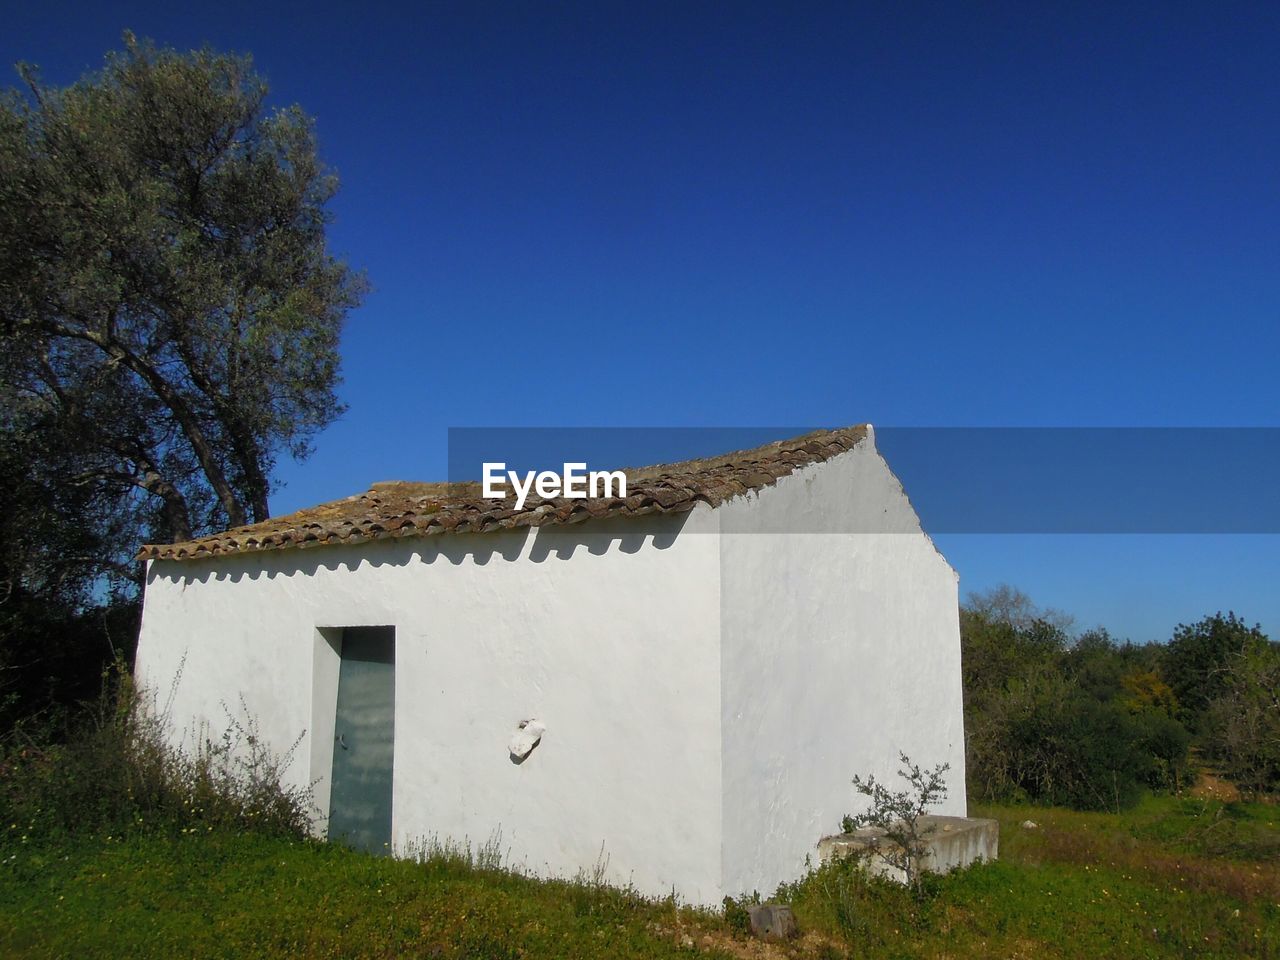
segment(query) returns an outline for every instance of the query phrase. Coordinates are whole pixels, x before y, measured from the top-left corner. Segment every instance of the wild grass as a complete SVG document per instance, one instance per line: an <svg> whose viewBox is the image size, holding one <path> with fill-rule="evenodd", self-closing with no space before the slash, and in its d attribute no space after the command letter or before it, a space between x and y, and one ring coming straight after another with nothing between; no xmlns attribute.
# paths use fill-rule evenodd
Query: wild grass
<svg viewBox="0 0 1280 960"><path fill-rule="evenodd" d="M197 738L189 750L174 749L164 706L138 697L124 671L111 675L101 697L64 729L12 731L0 747L0 956L261 957L400 957L511 958L529 956L668 957L684 951L682 929L723 927L717 916L606 883L607 857L573 880L537 880L512 863L497 832L479 845L432 837L410 847L400 859L374 857L309 838L311 792L281 786L291 752L276 757L266 748L251 717L229 712L221 734Z"/></svg>
<svg viewBox="0 0 1280 960"><path fill-rule="evenodd" d="M446 958L603 957L640 958L688 956L676 932L683 927L716 929L723 924L716 917L585 880L535 880L506 869L473 864L452 852L406 861L374 857L331 844L220 829L182 836L136 833L129 837L9 848L0 871L0 954L9 957L100 956L157 957L437 957Z"/></svg>
<svg viewBox="0 0 1280 960"><path fill-rule="evenodd" d="M566 881L528 878L508 862L498 837L476 846L427 843L413 859L380 859L332 845L223 824L193 833L140 829L121 835L45 837L38 842L0 844L0 956L261 957L670 957L680 955L813 958L984 957L1280 957L1280 868L1270 856L1270 837L1280 829L1276 807L1155 798L1122 815L1019 806L975 808L1002 821L1002 860L927 880L923 899L890 881L866 876L845 863L826 866L778 892L792 903L803 937L772 947L747 938L744 912L711 913L609 886L597 870ZM1219 853L1221 823L1234 823L1230 857Z"/></svg>
<svg viewBox="0 0 1280 960"><path fill-rule="evenodd" d="M167 711L152 698L138 696L127 670L118 666L107 673L100 698L80 710L62 729L13 729L0 743L0 818L5 834L22 842L99 834L117 836L156 830L183 833L226 827L299 838L306 835L313 814L310 790L282 786L282 774L302 738L280 756L267 748L251 715L226 711L225 727L216 735L197 735L187 750L174 747L169 736Z"/></svg>
<svg viewBox="0 0 1280 960"><path fill-rule="evenodd" d="M972 815L996 817L1001 823L1000 860L930 879L926 896L917 903L899 886L865 874L849 863L827 865L779 893L790 898L801 927L826 934L859 957L936 956L1123 957L1272 957L1280 955L1280 865L1272 853L1280 832L1280 809L1258 804L1235 804L1168 797L1150 797L1127 814L1092 813L1024 806L974 806ZM1036 828L1020 826L1030 818Z"/></svg>
<svg viewBox="0 0 1280 960"><path fill-rule="evenodd" d="M0 957L382 957L503 958L730 956L761 958L1036 957L1280 957L1280 807L1166 796L1152 797L1125 813L1091 813L1027 806L974 806L972 814L997 818L1001 825L1001 860L925 880L918 894L842 863L823 866L777 892L792 905L803 936L787 944L766 945L747 937L747 898L730 902L723 913L693 909L606 884L607 859L572 880L535 879L513 863L498 832L479 844L428 838L401 859L374 857L306 838L310 813L307 792L280 788L285 759L269 756L250 721L230 719L225 733L181 754L170 750L156 714L138 710L129 689L105 698L63 737L9 737L0 751Z"/></svg>

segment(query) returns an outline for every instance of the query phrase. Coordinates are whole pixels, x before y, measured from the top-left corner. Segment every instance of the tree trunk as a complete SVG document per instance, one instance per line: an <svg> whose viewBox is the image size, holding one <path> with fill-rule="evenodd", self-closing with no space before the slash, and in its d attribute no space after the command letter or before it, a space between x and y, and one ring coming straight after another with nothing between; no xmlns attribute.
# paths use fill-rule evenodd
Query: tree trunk
<svg viewBox="0 0 1280 960"><path fill-rule="evenodd" d="M193 539L188 506L185 498L180 491L153 469L146 469L139 484L146 491L162 500L162 511L170 542L177 543Z"/></svg>

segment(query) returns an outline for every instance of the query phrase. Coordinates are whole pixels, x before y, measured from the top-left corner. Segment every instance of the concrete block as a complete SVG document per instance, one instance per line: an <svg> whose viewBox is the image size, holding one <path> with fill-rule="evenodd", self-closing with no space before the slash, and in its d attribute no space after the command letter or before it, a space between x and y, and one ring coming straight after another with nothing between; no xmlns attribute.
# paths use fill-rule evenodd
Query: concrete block
<svg viewBox="0 0 1280 960"><path fill-rule="evenodd" d="M764 904L750 907L749 912L751 932L758 937L768 940L782 940L794 936L797 931L795 920L789 904Z"/></svg>
<svg viewBox="0 0 1280 960"><path fill-rule="evenodd" d="M980 861L993 861L998 858L999 824L993 819L927 815L919 819L926 850L919 868L924 871L942 873ZM903 871L887 863L877 852L893 846L882 828L868 827L853 832L825 837L818 844L819 863L851 856L864 857L869 871L902 882L906 879Z"/></svg>

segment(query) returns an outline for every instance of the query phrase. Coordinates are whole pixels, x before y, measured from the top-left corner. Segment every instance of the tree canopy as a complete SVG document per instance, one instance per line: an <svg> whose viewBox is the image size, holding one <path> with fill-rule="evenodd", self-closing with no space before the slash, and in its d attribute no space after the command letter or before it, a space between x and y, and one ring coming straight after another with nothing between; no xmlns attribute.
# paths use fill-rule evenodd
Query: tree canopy
<svg viewBox="0 0 1280 960"><path fill-rule="evenodd" d="M275 464L281 456L306 457L316 433L339 416L339 341L344 318L363 298L366 280L328 250L326 235L338 178L319 158L313 122L299 107L269 108L267 85L247 56L163 49L125 34L123 50L108 55L103 68L62 89L48 86L33 67L19 65L20 83L0 94L0 494L0 712L8 698L56 680L57 663L82 662L92 678L110 646L100 632L91 642L100 656L81 656L103 601L134 596L140 568L131 560L140 542L171 542L268 518Z"/></svg>
<svg viewBox="0 0 1280 960"><path fill-rule="evenodd" d="M1071 635L1066 615L1036 607L1023 593L1003 587L970 597L960 612L966 735L966 772L969 795L985 799L1016 798L1088 808L1118 808L1136 802L1143 789L1179 789L1191 785L1196 772L1191 747L1247 794L1267 794L1280 788L1280 645L1232 613L1216 613L1177 627L1168 643L1117 643L1103 627Z"/></svg>
<svg viewBox="0 0 1280 960"><path fill-rule="evenodd" d="M343 319L362 299L364 279L326 249L326 228L338 179L319 159L312 121L299 108L267 109L267 86L246 56L160 49L126 34L124 51L109 55L103 69L62 90L43 85L33 67L18 68L26 89L11 89L0 103L0 379L6 405L3 457L65 502L54 512L73 529L39 532L64 557L68 538L105 537L115 549L97 554L118 561L144 539L181 540L214 528L241 525L268 517L273 469L281 453L304 458L316 433L340 414L338 345ZM26 519L28 530L41 530L35 515Z"/></svg>
<svg viewBox="0 0 1280 960"><path fill-rule="evenodd" d="M1231 685L1230 667L1234 659L1268 643L1258 624L1250 627L1231 611L1224 615L1220 612L1191 624L1181 624L1176 628L1168 646L1165 661L1166 678L1181 706L1186 720L1194 729L1211 702L1222 696Z"/></svg>

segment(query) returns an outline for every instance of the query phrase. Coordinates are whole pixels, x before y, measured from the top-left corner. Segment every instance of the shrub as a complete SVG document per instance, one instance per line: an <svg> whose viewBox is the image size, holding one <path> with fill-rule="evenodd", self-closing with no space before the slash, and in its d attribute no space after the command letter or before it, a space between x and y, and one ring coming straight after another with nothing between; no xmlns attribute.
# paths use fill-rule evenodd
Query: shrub
<svg viewBox="0 0 1280 960"><path fill-rule="evenodd" d="M1226 667L1222 693L1208 706L1203 721L1206 752L1220 765L1222 772L1246 792L1259 794L1280 790L1280 645L1268 642L1254 644L1231 657Z"/></svg>
<svg viewBox="0 0 1280 960"><path fill-rule="evenodd" d="M941 764L930 770L924 770L900 752L899 759L903 766L897 773L908 785L906 790L891 791L873 777L854 776L853 783L856 791L871 800L869 809L862 814L844 816L841 825L844 832L851 832L861 827L870 826L880 828L890 843L876 847L876 853L886 864L902 872L907 884L917 894L921 893L921 864L926 853L929 830L921 824L921 817L948 796L944 774L951 768L949 764Z"/></svg>
<svg viewBox="0 0 1280 960"><path fill-rule="evenodd" d="M1230 684L1229 667L1232 660L1249 650L1267 644L1268 640L1257 625L1250 627L1232 612L1225 615L1219 612L1190 625L1178 625L1166 649L1163 665L1164 678L1172 689L1182 709L1181 719L1195 732L1202 733L1204 716L1212 702L1227 693Z"/></svg>
<svg viewBox="0 0 1280 960"><path fill-rule="evenodd" d="M1142 796L1142 788L1152 774L1153 762L1141 748L1141 734L1131 714L1121 704L1100 702L1084 696L1077 696L1068 701L1061 712L1051 719L1052 733L1059 746L1051 777L1040 794L1051 802L1081 809L1100 809L1117 811L1135 806Z"/></svg>
<svg viewBox="0 0 1280 960"><path fill-rule="evenodd" d="M1063 629L1061 617L1052 618L1015 593L1016 605L973 597L960 617L964 664L967 779L970 795L983 800L1027 800L1090 809L1116 810L1133 806L1146 788L1179 789L1187 777L1190 733L1177 718L1178 699L1156 669L1165 653L1153 645L1116 644L1104 629L1085 632L1072 642Z"/></svg>
<svg viewBox="0 0 1280 960"><path fill-rule="evenodd" d="M312 810L310 790L283 787L281 774L298 742L282 757L274 757L263 743L251 718L242 720L228 714L228 726L217 739L205 738L191 752L174 749L165 738L165 718L137 695L127 670L119 663L105 676L102 695L71 718L62 730L13 730L0 748L0 815L10 839L37 836L53 837L98 832L121 835L140 830L249 829L269 834L302 837L308 833Z"/></svg>
<svg viewBox="0 0 1280 960"><path fill-rule="evenodd" d="M758 893L754 899L746 896L736 899L727 895L723 900L724 917L728 927L736 933L744 936L750 933L750 907L759 903Z"/></svg>
<svg viewBox="0 0 1280 960"><path fill-rule="evenodd" d="M1182 789L1191 778L1189 751L1192 735L1186 727L1163 709L1147 708L1132 712L1139 755L1147 768L1144 780L1152 788L1176 791Z"/></svg>

